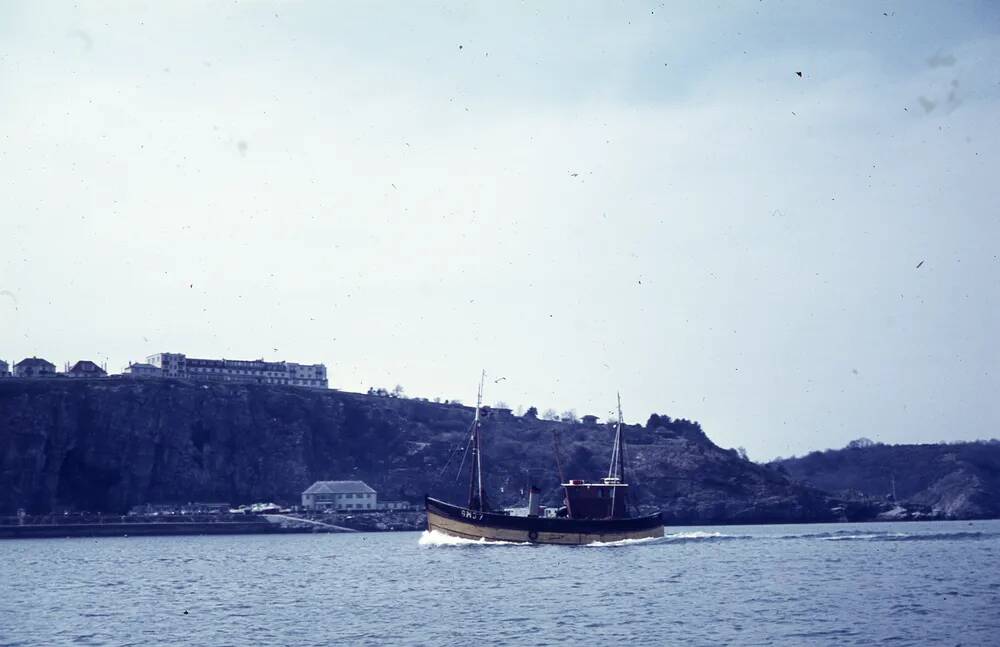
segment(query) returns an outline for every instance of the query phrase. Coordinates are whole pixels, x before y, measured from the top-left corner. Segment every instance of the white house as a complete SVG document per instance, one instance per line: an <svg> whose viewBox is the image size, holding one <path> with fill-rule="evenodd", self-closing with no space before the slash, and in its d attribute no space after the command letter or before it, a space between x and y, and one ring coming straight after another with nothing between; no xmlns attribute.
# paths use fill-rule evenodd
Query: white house
<svg viewBox="0 0 1000 647"><path fill-rule="evenodd" d="M302 506L309 510L375 510L377 506L377 492L362 481L317 481L302 493Z"/></svg>
<svg viewBox="0 0 1000 647"><path fill-rule="evenodd" d="M14 369L14 377L27 377L31 378L40 377L51 377L55 376L55 365L43 359L34 357L23 359L15 364Z"/></svg>

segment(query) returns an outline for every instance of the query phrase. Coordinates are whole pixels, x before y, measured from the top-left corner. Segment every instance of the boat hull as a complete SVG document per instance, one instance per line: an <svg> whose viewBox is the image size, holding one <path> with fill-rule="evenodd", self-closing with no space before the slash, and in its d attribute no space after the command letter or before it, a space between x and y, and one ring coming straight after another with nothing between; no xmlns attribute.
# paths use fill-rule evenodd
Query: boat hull
<svg viewBox="0 0 1000 647"><path fill-rule="evenodd" d="M662 537L664 530L660 514L624 519L586 520L559 518L517 517L491 513L482 513L427 497L426 502L428 530L466 539L526 543L574 545Z"/></svg>

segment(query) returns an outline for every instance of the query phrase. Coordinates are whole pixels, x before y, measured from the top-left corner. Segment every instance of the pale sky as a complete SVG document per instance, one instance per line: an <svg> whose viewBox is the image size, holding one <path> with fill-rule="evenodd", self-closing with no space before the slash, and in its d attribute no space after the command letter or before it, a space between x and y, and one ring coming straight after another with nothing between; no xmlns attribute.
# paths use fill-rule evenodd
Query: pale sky
<svg viewBox="0 0 1000 647"><path fill-rule="evenodd" d="M0 8L0 359L104 360L113 371L161 350L197 356L326 363L332 387L354 391L402 384L410 395L474 400L479 370L488 370L487 401L607 416L620 389L628 421L643 422L652 411L699 420L715 443L746 448L757 461L841 445L860 436L897 444L1000 436L1000 11L994 3L653 3L3 2Z"/></svg>

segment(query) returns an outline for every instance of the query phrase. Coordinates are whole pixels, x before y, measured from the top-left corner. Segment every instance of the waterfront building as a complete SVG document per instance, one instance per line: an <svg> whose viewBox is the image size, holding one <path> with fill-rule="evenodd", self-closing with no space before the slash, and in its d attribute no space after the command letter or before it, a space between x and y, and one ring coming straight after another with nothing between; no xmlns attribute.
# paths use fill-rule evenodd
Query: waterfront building
<svg viewBox="0 0 1000 647"><path fill-rule="evenodd" d="M338 511L353 510L373 510L377 508L377 492L362 481L317 481L302 493L302 507L308 510L334 510Z"/></svg>
<svg viewBox="0 0 1000 647"><path fill-rule="evenodd" d="M134 378L149 378L162 377L162 370L159 368L148 363L130 363L122 372L123 376Z"/></svg>
<svg viewBox="0 0 1000 647"><path fill-rule="evenodd" d="M14 365L14 377L21 377L34 378L41 377L50 377L55 376L55 365L42 358L38 358L34 357L23 359Z"/></svg>
<svg viewBox="0 0 1000 647"><path fill-rule="evenodd" d="M0 377L9 377L10 375L9 369L9 365L5 360L0 360Z"/></svg>
<svg viewBox="0 0 1000 647"><path fill-rule="evenodd" d="M262 359L252 360L210 359L191 358L181 353L158 353L147 358L147 363L159 369L164 377L174 377L224 382L290 385L324 389L328 387L326 368L324 364L299 364L291 362L267 362Z"/></svg>
<svg viewBox="0 0 1000 647"><path fill-rule="evenodd" d="M65 375L72 378L97 378L106 377L107 373L102 367L91 361L87 360L82 360L75 363L72 367L65 370Z"/></svg>

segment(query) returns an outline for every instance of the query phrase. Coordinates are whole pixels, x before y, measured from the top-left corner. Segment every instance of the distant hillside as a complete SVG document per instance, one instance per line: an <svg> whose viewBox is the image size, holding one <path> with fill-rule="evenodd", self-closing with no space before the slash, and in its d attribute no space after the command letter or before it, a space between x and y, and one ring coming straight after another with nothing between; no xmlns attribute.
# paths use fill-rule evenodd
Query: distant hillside
<svg viewBox="0 0 1000 647"><path fill-rule="evenodd" d="M0 379L0 513L9 514L21 506L33 512L56 510L123 511L139 503L206 501L299 503L301 491L316 480L362 478L378 490L381 499L407 499L417 503L426 492L462 501L467 484L456 476L460 448L473 415L472 408L410 399L278 386L205 384L176 380L38 380ZM792 482L777 471L742 459L736 451L720 449L692 422L654 414L646 425L627 427L633 488L645 507L661 507L668 523L697 523L830 521L844 517L824 493ZM520 504L529 476L547 493L549 505L559 503L553 434L558 433L566 477L595 479L606 473L612 437L609 426L546 421L500 413L487 417L484 430L487 483L494 505Z"/></svg>
<svg viewBox="0 0 1000 647"><path fill-rule="evenodd" d="M1000 441L994 441L956 444L884 445L861 441L843 449L813 452L804 457L780 460L770 464L802 483L848 498L856 499L866 497L884 500L891 491L893 477L895 482L896 495L899 501L927 507L948 518L1000 518Z"/></svg>

